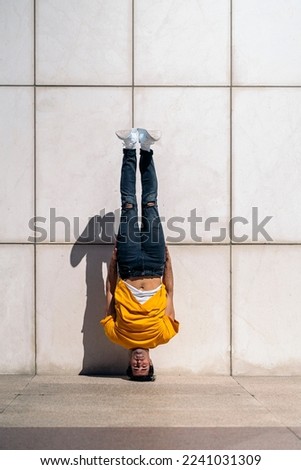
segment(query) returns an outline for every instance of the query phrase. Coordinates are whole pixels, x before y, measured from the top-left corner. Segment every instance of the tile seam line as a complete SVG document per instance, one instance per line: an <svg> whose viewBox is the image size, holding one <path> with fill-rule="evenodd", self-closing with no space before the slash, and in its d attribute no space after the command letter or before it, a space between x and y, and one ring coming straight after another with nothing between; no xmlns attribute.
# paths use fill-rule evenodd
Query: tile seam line
<svg viewBox="0 0 301 470"><path fill-rule="evenodd" d="M34 44L33 47L34 81L34 115L33 132L34 146L33 153L34 166L33 170L34 174L34 214L35 220L37 215L37 173L36 169L37 161L36 131L37 117L37 103L36 96L37 92L36 85L36 10L37 6L36 4L36 0L34 0L33 5L33 40ZM33 280L34 288L34 350L34 373L37 374L37 239L35 233L34 238L34 276Z"/></svg>
<svg viewBox="0 0 301 470"><path fill-rule="evenodd" d="M210 246L214 247L223 246L223 247L228 246L236 247L251 246L255 247L258 246L272 247L290 246L294 247L301 246L301 242L291 243L282 242L274 243L229 243L211 243L207 242L201 243L179 243L167 242L167 245L172 246L196 246L194 247ZM113 246L113 243L77 243L76 241L72 242L24 242L0 241L0 246L11 245L16 245L35 246L58 245L62 245L71 246L75 244L85 246Z"/></svg>
<svg viewBox="0 0 301 470"><path fill-rule="evenodd" d="M0 88L9 87L31 87L35 86L37 88L132 88L189 88L204 89L208 88L227 89L234 88L241 89L256 89L260 88L265 89L300 89L301 85L212 85L208 84L202 85L173 85L159 84L155 85L131 84L118 84L114 85L110 84L99 84L95 85L87 84L41 84L33 83L31 84L0 84Z"/></svg>
<svg viewBox="0 0 301 470"><path fill-rule="evenodd" d="M230 210L230 220L232 220L233 212L233 179L232 175L233 169L233 151L232 140L233 126L232 117L233 91L232 87L233 83L233 35L232 31L233 27L233 0L230 0L230 39L230 54L229 58L230 62L230 86L229 91L230 95L229 106L229 117L230 121L229 130L229 172L230 198L229 202ZM233 244L232 240L233 236L233 226L230 222L229 231L230 240L229 249L229 324L229 373L232 378L233 372L233 261L232 257L233 253Z"/></svg>
<svg viewBox="0 0 301 470"><path fill-rule="evenodd" d="M136 1L132 0L131 18L132 22L132 29L131 33L132 35L132 48L131 52L132 56L132 65L131 70L132 74L131 93L131 108L132 106L131 113L132 113L131 120L131 124L132 128L134 127L135 117L135 113L134 109L135 103L135 28L135 2Z"/></svg>

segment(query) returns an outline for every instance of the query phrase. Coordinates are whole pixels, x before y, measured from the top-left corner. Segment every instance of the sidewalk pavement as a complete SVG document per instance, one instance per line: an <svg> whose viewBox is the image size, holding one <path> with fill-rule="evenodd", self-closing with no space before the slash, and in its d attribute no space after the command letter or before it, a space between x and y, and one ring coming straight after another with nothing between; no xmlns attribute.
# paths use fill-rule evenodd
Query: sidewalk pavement
<svg viewBox="0 0 301 470"><path fill-rule="evenodd" d="M0 377L0 449L134 449L184 449L189 450L228 449L232 450L245 449L301 449L301 377L237 377L169 376L159 375L154 383L135 383L120 377L74 376L29 376L12 375Z"/></svg>

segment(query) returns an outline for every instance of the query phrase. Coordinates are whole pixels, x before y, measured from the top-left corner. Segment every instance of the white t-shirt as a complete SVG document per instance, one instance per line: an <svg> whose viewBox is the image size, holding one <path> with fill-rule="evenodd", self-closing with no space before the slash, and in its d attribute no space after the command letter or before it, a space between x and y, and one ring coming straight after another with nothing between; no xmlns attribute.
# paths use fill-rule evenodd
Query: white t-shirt
<svg viewBox="0 0 301 470"><path fill-rule="evenodd" d="M136 299L139 303L143 304L149 299L158 291L160 290L161 286L161 284L156 288L152 290L140 290L129 284L125 282L125 283Z"/></svg>

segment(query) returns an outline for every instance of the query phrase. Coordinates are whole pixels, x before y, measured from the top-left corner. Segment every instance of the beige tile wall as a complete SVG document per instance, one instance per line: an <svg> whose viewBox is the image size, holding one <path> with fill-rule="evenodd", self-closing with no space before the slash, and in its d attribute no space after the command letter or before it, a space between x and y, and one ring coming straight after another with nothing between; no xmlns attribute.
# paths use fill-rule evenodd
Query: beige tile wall
<svg viewBox="0 0 301 470"><path fill-rule="evenodd" d="M34 43L33 39L34 29L34 2L31 0L11 0L0 2L0 55L1 59L0 74L0 83L6 85L32 85L34 81Z"/></svg>
<svg viewBox="0 0 301 470"><path fill-rule="evenodd" d="M30 374L34 373L35 367L35 329L34 286L34 246L18 244L0 244L0 266L1 294L0 298L1 320L0 338L1 350L0 367L1 373L10 374Z"/></svg>
<svg viewBox="0 0 301 470"><path fill-rule="evenodd" d="M98 324L103 312L105 276L112 246L104 244L117 226L119 213L119 176L122 146L114 134L115 130L134 126L162 129L162 137L154 149L159 182L159 205L174 264L176 289L176 312L181 325L180 334L168 344L152 352L158 373L263 375L301 374L301 361L299 300L301 226L299 218L301 170L300 157L301 94L300 37L301 6L299 0L155 0L151 2L146 0L12 0L0 3L0 155L1 161L0 210L1 304L0 373L76 374L84 372L122 374L127 361L127 352L108 342ZM94 246L76 243L80 235L84 241L94 239ZM106 220L108 233L102 232Z"/></svg>

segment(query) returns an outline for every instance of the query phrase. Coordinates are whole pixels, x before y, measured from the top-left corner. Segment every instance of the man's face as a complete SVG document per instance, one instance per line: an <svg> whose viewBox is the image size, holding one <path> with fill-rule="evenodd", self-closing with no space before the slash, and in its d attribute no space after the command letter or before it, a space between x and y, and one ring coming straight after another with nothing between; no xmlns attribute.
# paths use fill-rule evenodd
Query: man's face
<svg viewBox="0 0 301 470"><path fill-rule="evenodd" d="M152 364L151 360L149 356L149 351L145 349L137 348L138 349L131 350L130 353L130 363L132 370L133 375L136 376L144 376L148 375L150 366Z"/></svg>

